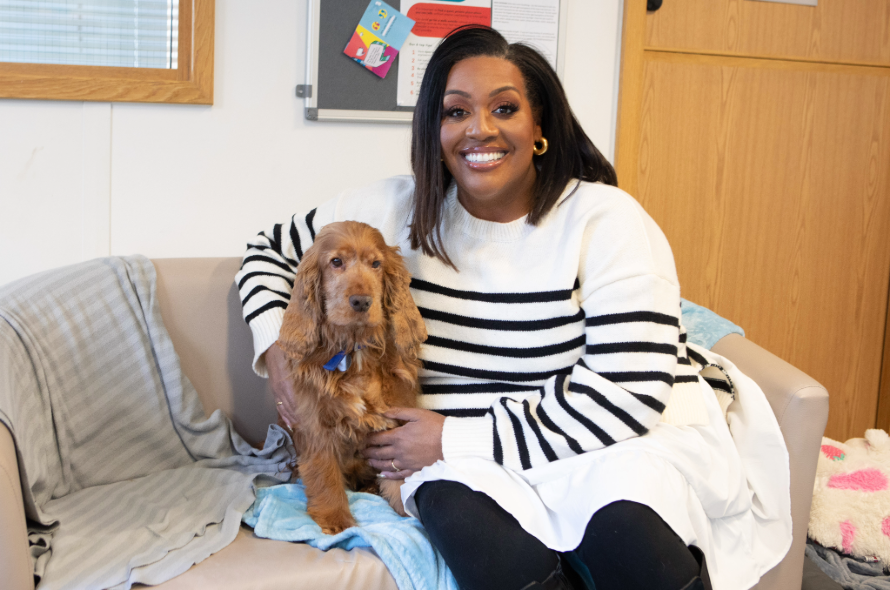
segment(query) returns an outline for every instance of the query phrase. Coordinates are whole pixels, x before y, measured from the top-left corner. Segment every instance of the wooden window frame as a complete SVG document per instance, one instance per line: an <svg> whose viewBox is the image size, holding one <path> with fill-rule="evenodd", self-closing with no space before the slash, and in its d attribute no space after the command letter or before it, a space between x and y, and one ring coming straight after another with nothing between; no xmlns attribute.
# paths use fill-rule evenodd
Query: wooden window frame
<svg viewBox="0 0 890 590"><path fill-rule="evenodd" d="M180 0L179 23L178 69L168 69L67 65L1 62L0 67L0 98L118 102L178 103L209 105L213 103L213 72L215 0Z"/></svg>

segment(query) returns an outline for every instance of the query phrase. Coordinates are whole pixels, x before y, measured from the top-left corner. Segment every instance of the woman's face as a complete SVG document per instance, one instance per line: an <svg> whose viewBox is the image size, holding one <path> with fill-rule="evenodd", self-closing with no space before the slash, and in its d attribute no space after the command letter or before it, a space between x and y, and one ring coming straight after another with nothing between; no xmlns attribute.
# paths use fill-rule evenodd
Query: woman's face
<svg viewBox="0 0 890 590"><path fill-rule="evenodd" d="M532 161L534 143L541 139L541 130L527 98L524 80L518 68L507 60L494 57L476 57L463 60L453 66L446 82L440 136L443 161L457 182L459 201L474 217L491 221L508 222L519 218L531 211L536 170Z"/></svg>

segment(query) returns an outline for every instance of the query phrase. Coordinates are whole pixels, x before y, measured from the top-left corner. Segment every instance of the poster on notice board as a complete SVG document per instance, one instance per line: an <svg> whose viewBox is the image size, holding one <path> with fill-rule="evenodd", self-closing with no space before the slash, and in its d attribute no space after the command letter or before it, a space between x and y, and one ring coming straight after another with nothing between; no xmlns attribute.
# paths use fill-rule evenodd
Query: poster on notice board
<svg viewBox="0 0 890 590"><path fill-rule="evenodd" d="M490 26L498 31L511 43L522 42L533 46L545 56L552 66L556 68L559 22L559 0L402 0L400 8L415 24L402 48L398 71L397 106L416 106L418 92L428 61L439 42L451 31L460 26L474 24Z"/></svg>
<svg viewBox="0 0 890 590"><path fill-rule="evenodd" d="M381 78L385 78L415 22L404 15L382 0L371 0L344 51L352 59Z"/></svg>

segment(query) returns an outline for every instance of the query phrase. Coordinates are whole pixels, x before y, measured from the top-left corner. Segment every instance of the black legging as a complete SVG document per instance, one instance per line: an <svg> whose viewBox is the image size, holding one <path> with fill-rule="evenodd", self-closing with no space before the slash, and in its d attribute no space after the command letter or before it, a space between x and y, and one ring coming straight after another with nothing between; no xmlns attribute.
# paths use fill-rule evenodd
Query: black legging
<svg viewBox="0 0 890 590"><path fill-rule="evenodd" d="M561 567L560 554L550 549L523 529L515 519L488 496L454 481L425 482L416 492L415 499L423 524L432 542L441 553L462 590L520 590L535 582L551 581ZM589 571L597 590L678 590L687 587L705 587L689 584L700 574L701 566L690 550L660 517L648 507L634 502L620 501L609 505L596 512L588 524L582 542L573 554ZM544 587L568 587L550 583Z"/></svg>

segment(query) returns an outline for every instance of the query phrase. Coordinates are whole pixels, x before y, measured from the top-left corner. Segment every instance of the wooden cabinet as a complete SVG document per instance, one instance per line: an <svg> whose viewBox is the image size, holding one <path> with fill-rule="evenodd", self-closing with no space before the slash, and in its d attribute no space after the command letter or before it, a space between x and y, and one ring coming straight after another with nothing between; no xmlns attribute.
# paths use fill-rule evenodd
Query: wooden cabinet
<svg viewBox="0 0 890 590"><path fill-rule="evenodd" d="M890 3L885 0L820 0L820 8L742 0L665 0L662 10L646 14L644 1L626 0L616 166L621 186L636 196L664 230L675 252L683 297L712 309L745 328L748 337L818 379L831 393L827 436L842 440L863 434L866 428L890 428L890 390L878 413L890 277Z"/></svg>
<svg viewBox="0 0 890 590"><path fill-rule="evenodd" d="M664 0L663 8L649 15L645 23L645 47L685 51L714 53L835 63L890 65L890 3L886 0L819 0L817 7L746 0Z"/></svg>

